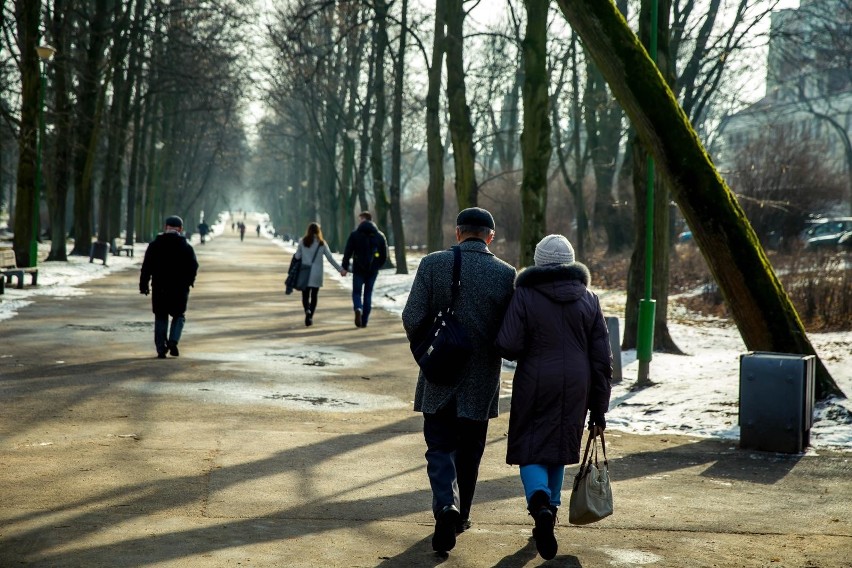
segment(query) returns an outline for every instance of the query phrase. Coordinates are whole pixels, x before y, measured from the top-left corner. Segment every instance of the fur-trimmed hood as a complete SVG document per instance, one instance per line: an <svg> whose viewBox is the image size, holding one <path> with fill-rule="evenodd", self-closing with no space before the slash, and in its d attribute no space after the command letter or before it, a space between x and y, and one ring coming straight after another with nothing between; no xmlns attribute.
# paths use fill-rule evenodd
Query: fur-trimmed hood
<svg viewBox="0 0 852 568"><path fill-rule="evenodd" d="M584 295L591 281L591 276L588 268L580 262L568 264L528 267L519 274L516 280L516 287L532 288L537 290L556 301L563 302L572 302Z"/></svg>

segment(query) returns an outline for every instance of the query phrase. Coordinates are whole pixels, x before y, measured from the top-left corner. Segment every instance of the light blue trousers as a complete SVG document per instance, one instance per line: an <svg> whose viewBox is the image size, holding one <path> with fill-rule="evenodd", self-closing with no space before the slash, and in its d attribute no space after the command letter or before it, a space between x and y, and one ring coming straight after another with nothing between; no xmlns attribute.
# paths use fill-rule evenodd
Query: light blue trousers
<svg viewBox="0 0 852 568"><path fill-rule="evenodd" d="M544 491L550 498L550 504L557 507L561 505L561 490L563 484L565 465L552 465L530 464L520 466L520 475L524 488L526 499L528 504L532 495L537 491Z"/></svg>

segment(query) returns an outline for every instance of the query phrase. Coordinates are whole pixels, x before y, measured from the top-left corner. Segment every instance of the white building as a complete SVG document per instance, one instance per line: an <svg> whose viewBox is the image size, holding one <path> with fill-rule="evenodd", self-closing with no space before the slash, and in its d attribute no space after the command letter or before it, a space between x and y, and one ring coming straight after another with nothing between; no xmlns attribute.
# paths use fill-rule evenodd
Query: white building
<svg viewBox="0 0 852 568"><path fill-rule="evenodd" d="M743 149L768 133L777 137L777 143L812 144L818 147L828 170L847 176L852 172L852 50L852 0L802 0L798 9L786 9L772 13L767 66L766 94L763 99L724 119L721 126L722 145L717 156L720 167L724 170L732 168L736 158Z"/></svg>

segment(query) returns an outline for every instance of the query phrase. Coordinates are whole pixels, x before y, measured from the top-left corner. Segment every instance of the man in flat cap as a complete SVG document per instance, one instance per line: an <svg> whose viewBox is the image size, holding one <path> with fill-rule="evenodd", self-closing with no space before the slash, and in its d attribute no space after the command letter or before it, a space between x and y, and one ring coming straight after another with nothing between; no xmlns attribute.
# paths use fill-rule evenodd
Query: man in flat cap
<svg viewBox="0 0 852 568"><path fill-rule="evenodd" d="M495 346L495 340L513 293L516 270L493 255L488 248L495 235L495 220L487 210L473 207L461 211L457 216L456 236L461 254L460 288L455 304L455 316L465 329L474 347L472 357L459 367L459 380L451 385L437 384L429 380L420 371L415 392L414 410L423 413L427 471L433 495L432 508L436 521L432 542L433 550L444 555L456 545L456 535L470 527L470 514L480 462L484 450L489 419L497 416L502 359ZM418 268L402 317L404 327L410 341L414 341L424 330L429 328L440 310L446 309L450 304L454 254L452 250L433 252L423 258Z"/></svg>
<svg viewBox="0 0 852 568"><path fill-rule="evenodd" d="M178 346L184 325L190 287L194 286L198 265L194 250L182 233L183 221L179 216L170 216L165 221L164 232L160 234L148 245L142 265L139 288L141 294L148 295L153 287L152 308L155 318L154 340L158 358L165 359L167 352L174 357L179 356ZM169 325L169 315L172 319Z"/></svg>

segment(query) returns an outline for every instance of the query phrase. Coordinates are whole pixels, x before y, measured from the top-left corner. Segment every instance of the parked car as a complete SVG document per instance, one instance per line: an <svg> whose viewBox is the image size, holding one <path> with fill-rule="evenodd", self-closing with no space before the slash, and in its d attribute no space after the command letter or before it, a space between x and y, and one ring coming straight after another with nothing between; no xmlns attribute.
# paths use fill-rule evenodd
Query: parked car
<svg viewBox="0 0 852 568"><path fill-rule="evenodd" d="M825 218L816 220L809 223L809 227L802 233L802 238L804 242L804 248L808 250L814 250L835 249L843 236L852 230L852 217L835 217L833 218Z"/></svg>
<svg viewBox="0 0 852 568"><path fill-rule="evenodd" d="M846 231L839 239L837 245L838 249L847 252L852 253L852 231Z"/></svg>

